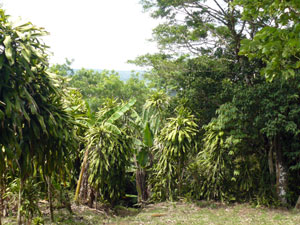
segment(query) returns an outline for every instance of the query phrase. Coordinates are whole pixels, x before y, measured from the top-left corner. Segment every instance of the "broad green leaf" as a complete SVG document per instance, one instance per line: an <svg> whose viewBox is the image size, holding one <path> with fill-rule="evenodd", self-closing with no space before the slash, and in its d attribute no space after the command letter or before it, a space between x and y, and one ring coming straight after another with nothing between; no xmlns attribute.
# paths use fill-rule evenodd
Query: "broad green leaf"
<svg viewBox="0 0 300 225"><path fill-rule="evenodd" d="M121 135L122 132L121 131L116 125L108 123L105 123L104 125L106 129L116 134Z"/></svg>
<svg viewBox="0 0 300 225"><path fill-rule="evenodd" d="M145 145L150 148L151 147L153 146L153 142L154 136L152 130L150 128L150 124L151 123L147 122L144 128L143 133L143 140Z"/></svg>
<svg viewBox="0 0 300 225"><path fill-rule="evenodd" d="M135 98L132 98L128 103L124 104L109 118L108 119L106 122L107 123L112 123L121 117L128 111L129 111L134 104L135 104L136 100Z"/></svg>
<svg viewBox="0 0 300 225"><path fill-rule="evenodd" d="M145 149L141 149L143 150L139 151L136 157L137 161L140 166L144 168L147 164L148 160L148 154L146 150Z"/></svg>
<svg viewBox="0 0 300 225"><path fill-rule="evenodd" d="M136 124L139 124L141 122L141 118L138 114L134 109L131 110L132 114L132 117L137 119L135 120Z"/></svg>
<svg viewBox="0 0 300 225"><path fill-rule="evenodd" d="M13 51L11 43L12 43L12 40L10 36L6 36L3 43L4 43L5 49L5 55L9 62L10 66L12 66L14 64Z"/></svg>

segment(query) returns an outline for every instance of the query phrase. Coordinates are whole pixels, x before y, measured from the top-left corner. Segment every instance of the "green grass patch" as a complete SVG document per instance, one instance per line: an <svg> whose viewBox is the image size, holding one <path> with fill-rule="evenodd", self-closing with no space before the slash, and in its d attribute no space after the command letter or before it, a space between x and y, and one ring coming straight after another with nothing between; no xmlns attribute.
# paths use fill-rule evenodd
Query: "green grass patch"
<svg viewBox="0 0 300 225"><path fill-rule="evenodd" d="M185 225L218 224L227 225L236 224L282 224L286 225L293 224L300 224L300 211L283 209L273 209L261 207L259 208L255 208L248 204L237 204L227 205L216 202L199 201L194 203L178 202L166 202L147 205L144 209L128 208L119 206L112 210L108 210L104 208L97 209L92 209L86 206L79 206L73 205L74 214L72 215L68 213L65 209L55 210L55 223L51 223L47 212L44 212L43 217L36 220L40 221L44 221L44 224L65 224L88 225L107 224L114 225L132 225L145 224L162 225L164 224ZM4 220L4 224L16 224L13 217L9 217Z"/></svg>

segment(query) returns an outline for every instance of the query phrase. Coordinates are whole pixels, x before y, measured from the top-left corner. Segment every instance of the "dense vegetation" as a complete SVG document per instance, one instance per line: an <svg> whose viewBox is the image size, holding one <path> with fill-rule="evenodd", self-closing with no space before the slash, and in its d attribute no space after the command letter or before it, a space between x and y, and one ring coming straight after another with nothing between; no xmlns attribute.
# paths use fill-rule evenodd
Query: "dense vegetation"
<svg viewBox="0 0 300 225"><path fill-rule="evenodd" d="M151 201L175 200L181 198L192 200L214 200L226 202L250 202L255 204L293 206L299 197L300 160L300 70L300 1L194 0L142 0L141 4L155 18L162 18L164 22L154 29L153 37L160 47L160 53L141 56L129 62L149 68L141 79L139 74L135 74L127 81L122 81L115 71L72 70L72 62L67 60L65 64L49 66L47 48L40 39L46 32L30 23L14 25L0 8L0 196L0 225L2 216L13 215L17 212L18 225L41 214L38 203L42 199L47 199L52 221L55 207L65 207L72 212L69 193L75 193L75 203L96 207L101 203L110 207L118 205L144 205Z"/></svg>

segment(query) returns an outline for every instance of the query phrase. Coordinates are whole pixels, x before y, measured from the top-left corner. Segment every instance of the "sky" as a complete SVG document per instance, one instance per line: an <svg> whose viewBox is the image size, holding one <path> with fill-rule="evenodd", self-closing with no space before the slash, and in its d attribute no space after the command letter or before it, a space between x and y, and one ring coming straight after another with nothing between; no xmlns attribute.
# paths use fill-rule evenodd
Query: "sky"
<svg viewBox="0 0 300 225"><path fill-rule="evenodd" d="M51 34L44 39L46 44L50 46L50 50L53 54L50 58L50 63L65 63L65 58L74 59L72 66L74 68L83 68L117 70L137 70L142 69L130 64L126 64L127 60L131 60L140 55L157 52L156 44L147 40L151 38L152 30L159 22L152 19L148 13L144 13L142 7L138 0L37 0L0 0L7 14L11 15L13 20L21 17L24 22L31 21L35 26L43 27Z"/></svg>

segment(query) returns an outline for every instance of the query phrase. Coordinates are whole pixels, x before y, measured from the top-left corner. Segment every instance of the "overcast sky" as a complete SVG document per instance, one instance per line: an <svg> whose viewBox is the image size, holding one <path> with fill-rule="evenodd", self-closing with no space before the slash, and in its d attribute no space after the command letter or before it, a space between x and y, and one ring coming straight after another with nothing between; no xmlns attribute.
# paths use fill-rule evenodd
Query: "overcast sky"
<svg viewBox="0 0 300 225"><path fill-rule="evenodd" d="M151 39L152 30L158 23L147 14L142 12L142 7L138 0L38 0L0 0L6 13L16 18L20 16L25 22L29 21L38 26L44 27L51 35L45 39L46 44L50 46L53 53L51 60L52 63L63 63L65 58L74 59L73 68L87 68L117 70L126 70L139 69L133 65L125 63L127 60L132 59L140 55L157 51L155 43L148 42L147 39Z"/></svg>

